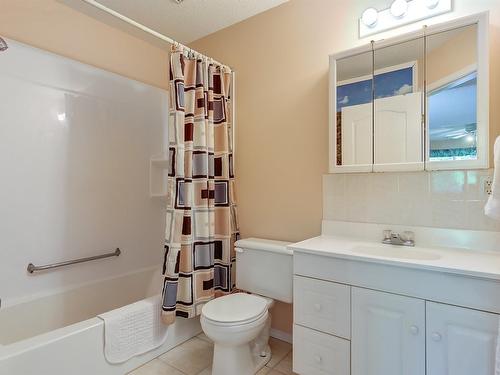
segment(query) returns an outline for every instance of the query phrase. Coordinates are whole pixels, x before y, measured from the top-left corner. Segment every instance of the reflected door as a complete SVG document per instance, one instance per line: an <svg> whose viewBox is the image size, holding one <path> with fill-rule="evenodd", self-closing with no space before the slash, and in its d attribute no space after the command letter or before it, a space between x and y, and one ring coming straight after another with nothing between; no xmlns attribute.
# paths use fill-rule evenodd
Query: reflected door
<svg viewBox="0 0 500 375"><path fill-rule="evenodd" d="M400 43L377 48L374 52L374 171L424 170L423 139L423 93L424 89L423 74L423 68L425 64L425 47L424 38L420 37Z"/></svg>
<svg viewBox="0 0 500 375"><path fill-rule="evenodd" d="M411 93L406 95L402 95L379 99L375 99L375 119L377 126L375 129L375 164L408 163L417 163L422 161L422 149L420 140L422 139L422 131L421 122L422 118L421 103L421 93Z"/></svg>
<svg viewBox="0 0 500 375"><path fill-rule="evenodd" d="M368 164L372 163L372 104L363 104L342 108L341 119L342 159L344 165Z"/></svg>

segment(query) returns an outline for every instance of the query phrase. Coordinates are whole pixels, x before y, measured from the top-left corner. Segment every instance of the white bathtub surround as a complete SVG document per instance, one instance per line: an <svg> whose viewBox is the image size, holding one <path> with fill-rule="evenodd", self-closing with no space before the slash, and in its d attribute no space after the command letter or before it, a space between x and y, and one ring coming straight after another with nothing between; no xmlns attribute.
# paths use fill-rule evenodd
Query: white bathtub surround
<svg viewBox="0 0 500 375"><path fill-rule="evenodd" d="M0 168L3 172L0 196L2 219L1 253L0 266L2 307L9 306L83 284L127 274L149 267L160 267L164 234L164 218L161 205L149 199L149 157L164 151L168 110L168 93L163 90L7 39L10 48L0 54L0 117L2 144L0 151ZM76 265L31 275L25 271L29 263L48 264L106 253L118 247L123 251L121 256ZM77 303L60 307L48 321L70 319L93 308L93 304L86 306ZM25 318L28 310L21 320L30 325L34 322L45 325L42 319Z"/></svg>
<svg viewBox="0 0 500 375"><path fill-rule="evenodd" d="M104 358L104 323L97 315L158 294L161 277L158 266L135 273L107 280L84 285L80 287L0 309L0 374L20 374L25 375L58 374L86 375L90 374L109 375L122 375L160 355L201 332L201 327L197 319L181 319L168 328L166 342L158 348L142 355L137 356L124 363L112 365Z"/></svg>
<svg viewBox="0 0 500 375"><path fill-rule="evenodd" d="M163 345L167 337L167 327L161 322L161 295L157 295L117 309L98 315L104 322L104 352L107 361L114 364L125 362L135 356L146 353Z"/></svg>
<svg viewBox="0 0 500 375"><path fill-rule="evenodd" d="M496 220L500 220L500 137L498 137L495 143L494 150L494 154L495 168L493 178L492 188L492 192L486 204L484 211L486 215Z"/></svg>
<svg viewBox="0 0 500 375"><path fill-rule="evenodd" d="M397 224L404 225L492 231L500 231L500 222L485 216L484 209L488 196L484 188L485 182L492 174L492 170L471 170L463 171L412 172L402 173L331 174L323 176L323 218L327 220L372 223Z"/></svg>

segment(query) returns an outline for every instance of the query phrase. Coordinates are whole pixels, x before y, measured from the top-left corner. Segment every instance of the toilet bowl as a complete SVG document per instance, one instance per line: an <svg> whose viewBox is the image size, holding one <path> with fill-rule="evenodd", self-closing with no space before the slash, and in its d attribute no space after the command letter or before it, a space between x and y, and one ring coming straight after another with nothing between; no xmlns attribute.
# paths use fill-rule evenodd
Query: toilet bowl
<svg viewBox="0 0 500 375"><path fill-rule="evenodd" d="M210 301L203 306L200 320L203 331L214 343L214 355L212 371L212 375L253 375L270 360L272 354L268 343L270 334L271 318L269 311L275 299L288 303L292 303L292 251L287 249L288 243L284 242L258 239L251 239L236 241L236 285L238 289L247 291L254 294L240 293L230 294Z"/></svg>
<svg viewBox="0 0 500 375"><path fill-rule="evenodd" d="M271 302L263 297L242 293L236 293L216 299L204 305L200 319L203 331L214 343L214 353L212 374L227 375L231 374L252 375L266 364L270 359L270 350L268 345L268 328L270 324L270 316L268 310ZM259 338L267 335L264 340Z"/></svg>

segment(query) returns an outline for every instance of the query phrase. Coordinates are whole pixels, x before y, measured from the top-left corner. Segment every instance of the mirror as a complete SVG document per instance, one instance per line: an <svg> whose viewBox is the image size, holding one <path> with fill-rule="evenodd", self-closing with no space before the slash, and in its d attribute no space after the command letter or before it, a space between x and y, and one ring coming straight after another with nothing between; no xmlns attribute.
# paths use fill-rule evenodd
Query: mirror
<svg viewBox="0 0 500 375"><path fill-rule="evenodd" d="M372 43L355 49L330 56L330 173L435 170L489 168L489 97L488 14L480 14L437 25L407 35Z"/></svg>
<svg viewBox="0 0 500 375"><path fill-rule="evenodd" d="M427 90L427 115L428 133L427 152L426 159L430 162L457 161L474 161L478 159L478 134L477 103L478 76L477 65L477 24L429 35L427 39L427 66L426 70Z"/></svg>
<svg viewBox="0 0 500 375"><path fill-rule="evenodd" d="M425 42L423 37L414 39L374 50L374 171L409 170L423 170L423 123L424 59Z"/></svg>
<svg viewBox="0 0 500 375"><path fill-rule="evenodd" d="M336 109L334 115L336 123L335 146L335 162L337 166L353 166L358 171L371 171L373 162L372 133L373 128L372 113L372 52L371 51L336 60Z"/></svg>

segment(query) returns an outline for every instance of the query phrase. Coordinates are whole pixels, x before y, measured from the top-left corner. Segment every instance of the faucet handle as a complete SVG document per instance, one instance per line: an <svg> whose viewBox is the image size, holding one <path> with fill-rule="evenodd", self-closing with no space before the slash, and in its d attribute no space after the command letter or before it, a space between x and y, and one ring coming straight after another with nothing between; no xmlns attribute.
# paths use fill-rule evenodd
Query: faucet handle
<svg viewBox="0 0 500 375"><path fill-rule="evenodd" d="M402 240L409 243L414 243L415 237L415 236L414 232L410 231L404 231L401 236Z"/></svg>
<svg viewBox="0 0 500 375"><path fill-rule="evenodd" d="M389 230L384 230L383 233L383 238L384 240L388 240L391 239L392 234L392 230L388 229Z"/></svg>

